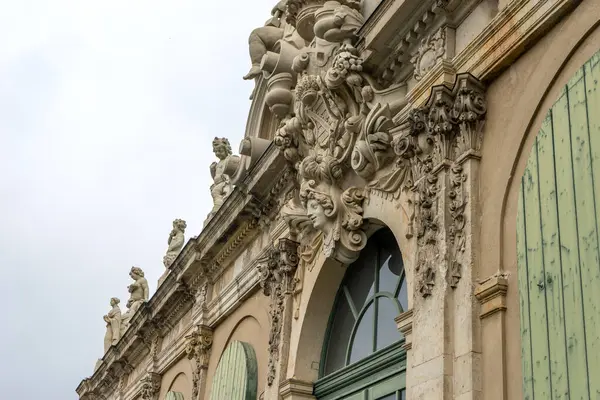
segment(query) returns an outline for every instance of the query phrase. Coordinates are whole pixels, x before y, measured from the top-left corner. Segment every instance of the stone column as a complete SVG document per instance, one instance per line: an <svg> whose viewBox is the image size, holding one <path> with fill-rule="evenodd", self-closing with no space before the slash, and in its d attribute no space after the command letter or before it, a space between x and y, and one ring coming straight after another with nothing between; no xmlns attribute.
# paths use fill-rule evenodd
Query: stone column
<svg viewBox="0 0 600 400"><path fill-rule="evenodd" d="M479 210L479 174L480 152L486 109L483 86L471 74L458 75L452 94L454 98L453 117L456 125L455 158L450 168L448 199L448 211L450 215L449 236L451 250L450 254L449 269L446 277L448 284L452 289L453 302L454 360L454 398L459 400L480 399L482 395L481 352L481 326L479 318L479 304L473 295L473 288L477 281L479 266L479 224L477 223Z"/></svg>
<svg viewBox="0 0 600 400"><path fill-rule="evenodd" d="M210 327L203 325L196 326L196 330L186 337L187 342L186 347L187 358L194 361L193 372L192 400L201 400L205 391L208 366L213 339L213 332Z"/></svg>
<svg viewBox="0 0 600 400"><path fill-rule="evenodd" d="M257 266L261 277L261 285L264 294L270 297L271 301L269 313L270 317L269 352L267 375L267 383L264 395L265 399L276 399L280 396L279 389L286 377L288 367L289 349L293 311L294 275L298 266L299 259L297 251L298 243L289 239L283 238L278 241L276 245L268 250L266 255L260 259ZM295 389L289 383L281 388L286 394L285 400L300 397L291 397Z"/></svg>

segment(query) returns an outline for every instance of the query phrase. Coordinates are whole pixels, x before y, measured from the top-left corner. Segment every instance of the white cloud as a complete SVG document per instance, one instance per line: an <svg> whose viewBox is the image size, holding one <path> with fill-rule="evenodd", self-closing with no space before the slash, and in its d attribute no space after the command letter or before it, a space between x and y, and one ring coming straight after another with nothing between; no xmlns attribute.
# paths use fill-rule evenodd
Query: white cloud
<svg viewBox="0 0 600 400"><path fill-rule="evenodd" d="M252 84L241 79L250 66L247 45L248 33L267 19L274 1L206 1L106 0L100 2L24 0L0 5L0 35L4 38L0 53L0 172L0 299L5 306L0 342L0 388L5 398L77 399L74 389L81 379L91 374L96 359L102 355L103 320L111 295L127 299L128 269L137 264L145 270L153 291L163 269L162 260L172 219L181 218L188 220L187 237L197 235L211 206L208 165L213 158L210 144L214 136L229 137L235 149L244 133Z"/></svg>

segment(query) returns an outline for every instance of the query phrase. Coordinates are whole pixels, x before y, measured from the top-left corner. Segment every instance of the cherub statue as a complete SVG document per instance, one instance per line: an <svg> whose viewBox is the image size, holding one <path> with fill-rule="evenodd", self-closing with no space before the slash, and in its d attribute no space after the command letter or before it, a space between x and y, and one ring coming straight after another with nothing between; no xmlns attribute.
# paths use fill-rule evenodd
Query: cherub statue
<svg viewBox="0 0 600 400"><path fill-rule="evenodd" d="M130 308L131 314L133 316L142 303L149 299L149 288L148 283L145 277L142 269L138 267L132 267L129 275L135 282L128 286L128 290L131 295L128 304L128 308Z"/></svg>
<svg viewBox="0 0 600 400"><path fill-rule="evenodd" d="M166 254L163 258L164 267L168 269L175 260L180 252L184 245L184 236L185 230L187 226L186 221L179 219L175 219L173 222L173 228L169 235L168 242L168 248Z"/></svg>
<svg viewBox="0 0 600 400"><path fill-rule="evenodd" d="M104 315L103 318L106 323L106 333L104 339L104 353L106 353L110 347L117 344L121 336L121 311L119 306L120 300L114 296L110 301L110 304L112 308L107 315Z"/></svg>
<svg viewBox="0 0 600 400"><path fill-rule="evenodd" d="M272 17L267 21L263 27L257 28L252 31L248 39L249 45L249 50L252 66L248 74L243 77L244 80L256 79L261 73L260 65L263 57L267 52L272 50L275 46L276 42L282 38L284 34L284 30L280 26L280 20L284 13L286 8L287 0L280 0L275 7L271 10Z"/></svg>
<svg viewBox="0 0 600 400"><path fill-rule="evenodd" d="M210 167L211 174L213 178L214 182L210 189L214 205L209 215L209 219L216 213L232 190L233 188L230 177L234 174L238 167L240 162L240 157L236 155L232 155L232 151L228 139L215 137L213 141L213 151L219 160L218 162L213 162Z"/></svg>

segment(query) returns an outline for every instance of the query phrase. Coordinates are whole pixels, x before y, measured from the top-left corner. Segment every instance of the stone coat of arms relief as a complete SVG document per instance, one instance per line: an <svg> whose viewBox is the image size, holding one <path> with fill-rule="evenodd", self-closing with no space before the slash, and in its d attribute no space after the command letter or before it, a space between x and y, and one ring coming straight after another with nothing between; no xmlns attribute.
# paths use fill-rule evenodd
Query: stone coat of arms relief
<svg viewBox="0 0 600 400"><path fill-rule="evenodd" d="M486 110L483 86L470 74L458 74L454 88L434 87L428 103L420 108L407 105L406 86L395 91L379 85L377 79L368 72L355 45L358 30L364 22L358 1L287 1L280 18L286 20L285 33L278 42L265 51L261 64L264 77L268 80L265 101L280 122L274 138L275 143L296 172L296 181L291 198L281 210L282 218L287 221L305 259L312 260L311 253L322 247L324 254L346 264L353 262L367 242L367 223L363 216L364 205L370 196L380 196L387 201L398 202L402 192L408 200L405 208L412 208L407 237L418 241L416 261L418 289L425 297L432 291L437 268L432 263L441 262L448 281L453 288L460 278L461 262L456 259L464 248L464 212L469 196L465 183L469 174L463 165L466 159L478 159L484 117ZM440 252L440 239L444 249Z"/></svg>

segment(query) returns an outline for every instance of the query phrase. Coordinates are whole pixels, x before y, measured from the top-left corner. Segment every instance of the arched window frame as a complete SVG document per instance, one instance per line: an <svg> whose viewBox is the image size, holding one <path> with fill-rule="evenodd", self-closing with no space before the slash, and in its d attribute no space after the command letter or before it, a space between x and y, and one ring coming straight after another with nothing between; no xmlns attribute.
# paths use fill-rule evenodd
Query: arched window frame
<svg viewBox="0 0 600 400"><path fill-rule="evenodd" d="M401 314L408 305L406 279L402 256L397 246L397 242L391 231L386 229L389 240L393 239L396 247L390 255L397 251L401 262L401 269L398 274L393 273L399 277L391 293L389 286L380 288L377 284L380 280L379 271L382 271L387 260L382 260L378 257L386 252L384 246L376 246L369 248L368 242L365 252L375 249L377 256L376 264L373 268L373 282L366 296L359 311L347 300L352 298L347 285L352 283L352 274L356 280L358 275L353 274L350 268L369 268L369 264L365 263L349 265L346 273L338 289L330 316L323 346L319 371L320 378L315 382L315 395L320 399L332 399L340 396L355 395L359 392L365 390L364 395L368 398L380 398L375 393L383 387L388 387L392 386L395 394L393 398L403 399L405 395L403 388L405 384L406 352L403 347L404 339L394 326L394 331L398 336L398 340L377 349L375 336L373 340L373 347L369 354L351 362L352 347L363 319L368 310L382 300L388 301L393 300L396 307L396 316ZM351 309L350 313L355 317L346 346L343 366L326 371L327 358L336 316L339 309L341 299L346 302L347 306ZM378 316L373 310L373 321L369 327L373 330L373 335L377 335ZM381 230L371 236L370 241L376 239ZM367 252L364 259L368 260L369 256Z"/></svg>

